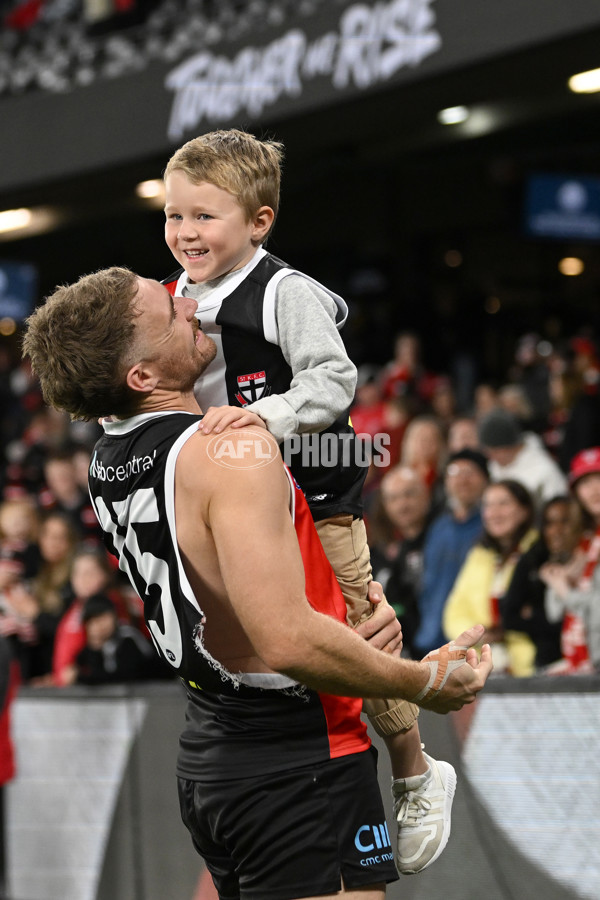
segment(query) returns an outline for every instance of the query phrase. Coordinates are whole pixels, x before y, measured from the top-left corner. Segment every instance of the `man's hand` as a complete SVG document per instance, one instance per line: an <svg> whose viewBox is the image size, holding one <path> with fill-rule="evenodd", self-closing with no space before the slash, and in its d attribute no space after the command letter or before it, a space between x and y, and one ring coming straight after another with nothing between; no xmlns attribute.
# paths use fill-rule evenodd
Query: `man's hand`
<svg viewBox="0 0 600 900"><path fill-rule="evenodd" d="M219 407L210 407L204 415L202 421L199 423L198 430L204 434L215 433L219 433L229 426L233 428L239 428L247 426L256 426L266 429L266 422L257 414L239 407L225 406Z"/></svg>
<svg viewBox="0 0 600 900"><path fill-rule="evenodd" d="M396 656L400 656L402 649L402 633L401 626L392 607L388 603L383 593L382 584L371 580L368 591L368 597L374 609L373 614L366 620L358 625L354 630L374 647Z"/></svg>
<svg viewBox="0 0 600 900"><path fill-rule="evenodd" d="M474 647L480 640L485 630L481 624L464 631L457 639L426 655L423 660L430 668L430 680L412 701L425 709L444 714L452 710L457 710L474 701L478 692L482 689L493 668L490 644L482 646L480 661Z"/></svg>

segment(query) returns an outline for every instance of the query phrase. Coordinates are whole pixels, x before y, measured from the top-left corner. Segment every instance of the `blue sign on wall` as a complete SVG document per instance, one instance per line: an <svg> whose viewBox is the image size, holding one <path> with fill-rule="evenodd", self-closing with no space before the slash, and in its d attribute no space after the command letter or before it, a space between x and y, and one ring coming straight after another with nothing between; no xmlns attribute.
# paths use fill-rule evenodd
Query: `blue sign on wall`
<svg viewBox="0 0 600 900"><path fill-rule="evenodd" d="M10 318L20 323L32 312L36 300L37 282L37 271L35 265L29 264L0 261L0 318Z"/></svg>
<svg viewBox="0 0 600 900"><path fill-rule="evenodd" d="M600 241L600 178L581 176L546 174L538 174L530 177L526 187L525 208L525 228L528 233L535 236L559 239L570 239Z"/></svg>

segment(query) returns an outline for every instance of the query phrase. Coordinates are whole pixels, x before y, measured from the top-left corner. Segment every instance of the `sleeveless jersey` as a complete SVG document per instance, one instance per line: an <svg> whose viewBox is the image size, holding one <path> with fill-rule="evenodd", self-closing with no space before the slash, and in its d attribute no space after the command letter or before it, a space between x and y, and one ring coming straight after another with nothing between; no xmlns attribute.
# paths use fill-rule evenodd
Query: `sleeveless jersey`
<svg viewBox="0 0 600 900"><path fill-rule="evenodd" d="M206 332L220 337L222 352L208 368L201 381L205 394L198 394L202 406L226 404L234 406L244 406L269 394L282 394L290 389L293 374L279 346L276 318L276 288L282 278L292 273L300 275L329 293L336 303L338 310L338 328L346 319L346 306L340 298L307 276L292 269L283 261L262 250L254 267L240 280L226 283L222 297L217 286L217 311L211 308L210 315L215 325ZM345 410L329 427L314 435L303 435L300 441L285 441L281 448L286 461L305 494L314 518L321 519L340 513L362 514L361 494L368 467L358 462L363 458L353 429L349 422L349 410ZM180 268L162 282L173 296L180 296L186 281L185 271ZM318 464L326 456L328 465ZM224 381L227 397L221 390ZM204 313L198 312L201 322Z"/></svg>
<svg viewBox="0 0 600 900"><path fill-rule="evenodd" d="M196 430L201 417L183 412L140 415L125 421L106 422L105 433L95 445L89 473L90 495L107 545L144 603L144 617L157 651L184 681L188 694L187 726L180 739L178 771L183 777L207 780L278 771L366 749L370 743L360 716L362 700L320 694L281 675L249 675L227 671L203 646L204 616L201 597L195 597L181 560L175 530L175 466L180 449ZM306 595L315 609L344 622L346 614L345 601L325 556L301 490L294 483L292 512L306 573Z"/></svg>

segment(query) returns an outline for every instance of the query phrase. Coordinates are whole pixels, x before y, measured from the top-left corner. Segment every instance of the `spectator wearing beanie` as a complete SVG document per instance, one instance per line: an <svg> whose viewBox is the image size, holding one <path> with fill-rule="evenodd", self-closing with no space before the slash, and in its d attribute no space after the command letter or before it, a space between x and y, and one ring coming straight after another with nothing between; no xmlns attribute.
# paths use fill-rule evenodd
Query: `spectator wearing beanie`
<svg viewBox="0 0 600 900"><path fill-rule="evenodd" d="M479 435L481 446L489 461L490 478L494 482L507 479L517 481L529 491L538 510L549 500L556 496L565 494L568 489L566 477L543 445L540 437L532 432L523 432L515 417L503 409L494 409L481 420L479 427Z"/></svg>
<svg viewBox="0 0 600 900"><path fill-rule="evenodd" d="M432 649L444 643L446 639L442 627L442 617L445 604L468 553L482 533L482 522L480 510L482 496L489 479L487 460L481 452L471 448L465 448L450 455L445 468L444 486L447 500L446 509L432 523L426 537L423 554L423 579L418 603L420 615L420 624L414 640L416 658L420 658Z"/></svg>

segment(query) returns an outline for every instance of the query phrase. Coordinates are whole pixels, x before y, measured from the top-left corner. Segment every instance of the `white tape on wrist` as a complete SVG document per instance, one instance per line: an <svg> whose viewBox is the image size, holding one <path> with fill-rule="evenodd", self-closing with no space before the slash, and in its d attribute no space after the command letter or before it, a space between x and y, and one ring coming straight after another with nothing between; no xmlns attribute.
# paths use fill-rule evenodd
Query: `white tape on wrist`
<svg viewBox="0 0 600 900"><path fill-rule="evenodd" d="M411 701L415 703L425 703L433 699L443 688L453 671L465 663L468 647L459 645L452 641L438 649L431 651L423 658L422 662L426 662L430 668L430 675L428 681L422 690Z"/></svg>

